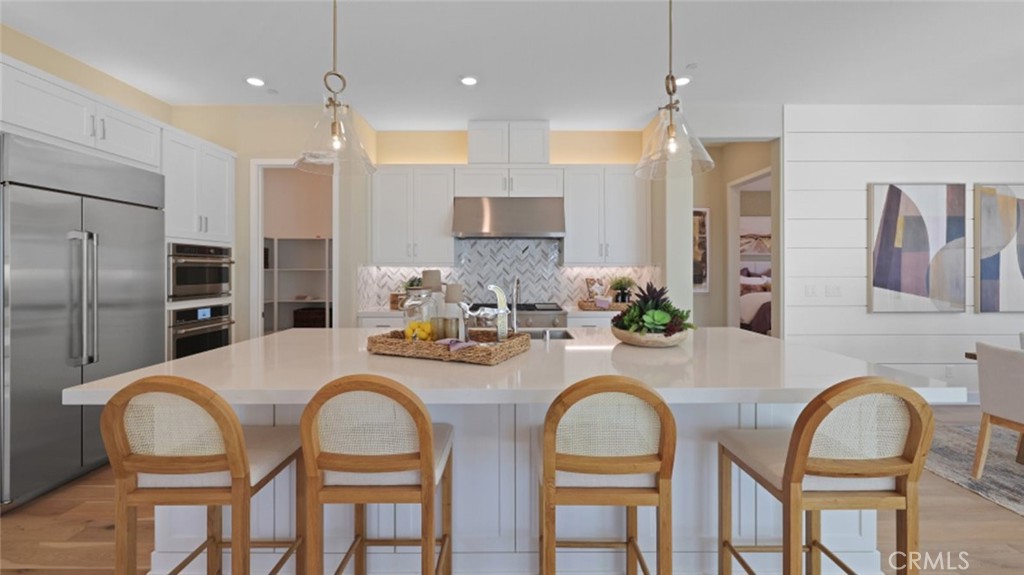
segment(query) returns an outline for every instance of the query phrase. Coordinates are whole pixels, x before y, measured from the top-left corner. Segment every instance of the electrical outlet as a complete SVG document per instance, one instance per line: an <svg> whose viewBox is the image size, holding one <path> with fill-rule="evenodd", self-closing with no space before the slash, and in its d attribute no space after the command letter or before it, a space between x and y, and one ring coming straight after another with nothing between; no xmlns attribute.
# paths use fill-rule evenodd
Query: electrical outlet
<svg viewBox="0 0 1024 575"><path fill-rule="evenodd" d="M841 297L841 289L839 285L826 285L825 288L825 297L834 298Z"/></svg>
<svg viewBox="0 0 1024 575"><path fill-rule="evenodd" d="M953 383L954 375L953 366L949 365L945 365L945 379L947 383Z"/></svg>
<svg viewBox="0 0 1024 575"><path fill-rule="evenodd" d="M805 285L805 297L812 298L818 297L817 295L816 286L812 285Z"/></svg>

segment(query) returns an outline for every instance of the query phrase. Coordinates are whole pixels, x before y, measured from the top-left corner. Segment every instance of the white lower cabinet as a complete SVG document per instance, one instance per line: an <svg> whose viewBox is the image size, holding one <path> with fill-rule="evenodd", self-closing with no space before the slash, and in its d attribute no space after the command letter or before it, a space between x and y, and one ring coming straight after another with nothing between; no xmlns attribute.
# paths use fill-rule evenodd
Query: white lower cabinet
<svg viewBox="0 0 1024 575"><path fill-rule="evenodd" d="M648 184L634 177L632 166L585 166L565 169L565 196L566 234L564 242L564 265L614 265L625 266L648 265L650 258L650 192Z"/></svg>
<svg viewBox="0 0 1024 575"><path fill-rule="evenodd" d="M397 329L404 328L404 318L399 315L394 316L361 316L357 318L357 325L361 328L392 328Z"/></svg>
<svg viewBox="0 0 1024 575"><path fill-rule="evenodd" d="M454 170L449 168L398 166L381 166L375 175L371 195L371 242L372 262L376 265L434 265L451 266L454 261L454 240L451 232L454 188Z"/></svg>

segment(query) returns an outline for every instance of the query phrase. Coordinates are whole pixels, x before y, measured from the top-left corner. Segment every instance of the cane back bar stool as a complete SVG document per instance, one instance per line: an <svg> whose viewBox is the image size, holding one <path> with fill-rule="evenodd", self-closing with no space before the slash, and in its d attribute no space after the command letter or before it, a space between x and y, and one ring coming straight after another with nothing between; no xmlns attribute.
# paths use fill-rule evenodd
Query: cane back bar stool
<svg viewBox="0 0 1024 575"><path fill-rule="evenodd" d="M421 574L426 575L452 575L451 528L453 427L446 424L433 424L425 405L411 390L391 379L370 375L353 375L336 379L320 389L303 412L300 425L307 479L307 570L312 575L323 575L323 505L328 504L354 504L355 536L335 573L341 573L354 557L356 575L366 575L368 546L420 545L421 549ZM366 534L366 505L379 503L421 504L421 539L367 539ZM442 491L441 518L441 539L435 539L435 493L439 483ZM438 544L441 549L435 566L434 554Z"/></svg>
<svg viewBox="0 0 1024 575"><path fill-rule="evenodd" d="M1017 350L978 343L977 348L980 399L982 414L973 469L973 477L978 480L982 477L991 439L991 427L995 425L1021 433L1017 452L1024 452L1024 406L1024 350Z"/></svg>
<svg viewBox="0 0 1024 575"><path fill-rule="evenodd" d="M754 575L742 552L782 552L784 575L799 575L806 551L806 574L820 575L823 554L849 575L857 575L820 541L822 510L896 510L897 550L908 555L918 549L918 483L932 439L934 422L931 409L921 396L906 386L878 377L862 377L844 381L823 391L803 409L793 429L729 429L719 435L719 575L731 575L734 557L746 573ZM731 503L733 462L783 504L783 546L738 546L732 543ZM901 575L917 574L916 564L909 562L897 571Z"/></svg>
<svg viewBox="0 0 1024 575"><path fill-rule="evenodd" d="M168 376L155 376L138 380L116 393L106 405L101 416L101 433L115 478L115 575L136 575L136 527L137 507L147 505L205 505L207 509L207 535L205 540L169 573L177 574L206 550L207 575L218 575L222 568L222 550L230 547L232 575L249 575L251 548L288 548L269 573L278 574L292 554L296 553L296 574L305 573L301 524L297 522L296 539L289 541L250 541L250 499L299 456L300 440L297 427L241 426L232 408L210 388L191 380ZM222 505L231 505L231 541L222 539ZM304 481L296 481L297 509L302 510Z"/></svg>
<svg viewBox="0 0 1024 575"><path fill-rule="evenodd" d="M663 400L651 387L631 378L610 375L595 377L580 381L563 391L549 407L544 421L540 486L540 566L542 575L556 575L556 548L617 548L626 550L627 575L636 575L638 564L645 575L649 575L649 570L637 543L637 506L652 506L657 508L657 574L670 575L672 571L671 512L671 484L676 442L675 420ZM621 506L626 508L626 532L624 541L580 541L558 540L556 536L556 509L557 505Z"/></svg>

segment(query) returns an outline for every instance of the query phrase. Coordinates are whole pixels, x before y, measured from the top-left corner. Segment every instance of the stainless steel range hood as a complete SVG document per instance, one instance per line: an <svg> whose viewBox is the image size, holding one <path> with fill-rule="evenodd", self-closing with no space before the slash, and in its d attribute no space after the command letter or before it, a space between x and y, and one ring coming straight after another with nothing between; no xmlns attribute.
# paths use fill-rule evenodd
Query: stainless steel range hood
<svg viewBox="0 0 1024 575"><path fill-rule="evenodd" d="M453 236L457 238L564 238L565 232L564 199L559 198L457 197L454 201Z"/></svg>

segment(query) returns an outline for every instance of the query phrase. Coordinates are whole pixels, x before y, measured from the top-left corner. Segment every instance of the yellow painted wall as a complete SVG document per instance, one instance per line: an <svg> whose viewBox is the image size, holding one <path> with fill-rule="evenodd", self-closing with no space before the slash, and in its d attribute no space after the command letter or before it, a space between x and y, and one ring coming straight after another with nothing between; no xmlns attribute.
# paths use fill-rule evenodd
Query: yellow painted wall
<svg viewBox="0 0 1024 575"><path fill-rule="evenodd" d="M639 160L642 144L642 133L638 131L555 131L550 134L550 163L555 164L633 164ZM377 131L377 164L466 164L468 156L468 133L464 131L444 131L424 132L402 131Z"/></svg>
<svg viewBox="0 0 1024 575"><path fill-rule="evenodd" d="M172 111L171 105L106 74L9 27L0 25L0 52L6 55L42 70L131 109L164 122L170 122Z"/></svg>

